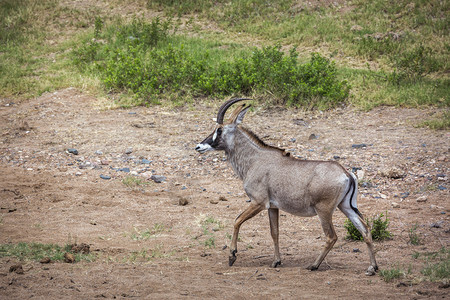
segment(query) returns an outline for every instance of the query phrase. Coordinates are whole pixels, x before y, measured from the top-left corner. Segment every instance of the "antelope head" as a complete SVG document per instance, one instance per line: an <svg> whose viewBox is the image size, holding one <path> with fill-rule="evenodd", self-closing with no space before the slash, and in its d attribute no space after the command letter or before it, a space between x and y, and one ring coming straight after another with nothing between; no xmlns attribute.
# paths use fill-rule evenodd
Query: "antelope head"
<svg viewBox="0 0 450 300"><path fill-rule="evenodd" d="M213 132L201 142L196 146L195 150L200 153L204 153L208 151L217 150L227 150L231 148L234 142L234 135L236 128L242 121L246 113L251 105L244 104L236 108L231 115L228 121L224 123L224 117L226 112L234 103L245 100L252 100L247 98L235 98L229 100L222 105L219 109L217 116L217 124Z"/></svg>

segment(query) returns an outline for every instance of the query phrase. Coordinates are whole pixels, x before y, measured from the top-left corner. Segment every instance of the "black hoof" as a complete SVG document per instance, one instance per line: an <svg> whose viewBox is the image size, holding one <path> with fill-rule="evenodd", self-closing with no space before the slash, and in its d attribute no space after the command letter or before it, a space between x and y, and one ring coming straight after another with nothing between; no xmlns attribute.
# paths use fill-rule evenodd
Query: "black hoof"
<svg viewBox="0 0 450 300"><path fill-rule="evenodd" d="M230 256L229 259L229 266L232 266L236 260L236 256L232 255L234 256Z"/></svg>
<svg viewBox="0 0 450 300"><path fill-rule="evenodd" d="M273 268L275 268L281 265L281 261L274 261L271 266Z"/></svg>
<svg viewBox="0 0 450 300"><path fill-rule="evenodd" d="M307 269L311 271L315 271L319 268L313 265L311 265L306 268Z"/></svg>

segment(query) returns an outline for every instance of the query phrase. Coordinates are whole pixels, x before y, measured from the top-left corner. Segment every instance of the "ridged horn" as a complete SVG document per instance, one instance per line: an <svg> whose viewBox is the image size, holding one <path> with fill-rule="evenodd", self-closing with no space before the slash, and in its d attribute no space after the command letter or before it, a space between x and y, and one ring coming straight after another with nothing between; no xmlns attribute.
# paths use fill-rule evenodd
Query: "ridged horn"
<svg viewBox="0 0 450 300"><path fill-rule="evenodd" d="M232 99L231 99L226 102L219 108L217 116L217 123L219 124L223 124L223 122L224 116L229 107L233 105L234 103L245 100L253 100L249 98L234 98Z"/></svg>

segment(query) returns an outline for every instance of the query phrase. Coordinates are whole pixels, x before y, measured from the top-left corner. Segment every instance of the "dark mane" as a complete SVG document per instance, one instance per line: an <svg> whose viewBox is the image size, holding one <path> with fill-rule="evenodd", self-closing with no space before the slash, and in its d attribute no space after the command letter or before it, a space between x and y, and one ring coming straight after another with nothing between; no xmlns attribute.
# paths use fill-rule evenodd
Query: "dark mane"
<svg viewBox="0 0 450 300"><path fill-rule="evenodd" d="M267 144L258 137L255 133L250 130L246 128L241 126L242 127L239 127L244 133L248 135L251 140L256 144L262 148L271 149L279 151L285 156L290 156L290 153L285 151L285 149L283 149L273 146Z"/></svg>

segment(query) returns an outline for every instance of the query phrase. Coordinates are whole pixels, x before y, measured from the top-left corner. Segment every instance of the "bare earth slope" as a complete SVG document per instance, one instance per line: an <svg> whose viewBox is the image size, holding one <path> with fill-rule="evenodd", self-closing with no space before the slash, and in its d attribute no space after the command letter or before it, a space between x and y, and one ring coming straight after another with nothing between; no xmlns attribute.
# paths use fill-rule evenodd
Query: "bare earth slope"
<svg viewBox="0 0 450 300"><path fill-rule="evenodd" d="M200 157L192 148L212 130L216 107L199 104L185 110L154 107L123 110L100 110L96 99L70 88L18 104L0 98L0 244L24 242L57 243L87 243L98 258L93 262L44 264L7 257L0 258L0 299L44 298L49 299L76 298L204 298L247 299L251 296L259 298L300 299L339 297L345 299L398 299L445 298L449 296L448 285L421 281L425 260L412 258L414 253L432 252L449 246L449 132L412 127L418 120L428 118L435 110L379 108L367 113L345 109L321 114L281 109L257 110L248 114L244 123L268 143L288 149L295 155L308 159L336 159L348 169L359 168L360 183L359 208L368 218L380 213L388 213L393 240L375 243L380 269L400 268L411 273L398 280L386 284L380 276L364 277L369 261L364 243L345 240L344 215L336 211L334 218L339 240L317 272L310 272L304 268L314 260L325 240L317 218L299 218L283 213L280 219L280 241L283 263L279 269L269 269L273 251L266 211L242 226L237 262L228 268L228 246L234 218L248 205L240 182L233 174L222 153L209 153ZM411 245L409 234L414 227L421 245ZM18 263L23 264L24 274L10 273L10 267ZM157 184L150 179L151 175L165 175L166 181ZM78 155L66 152L70 148L76 148ZM103 180L100 175L112 177Z"/></svg>

